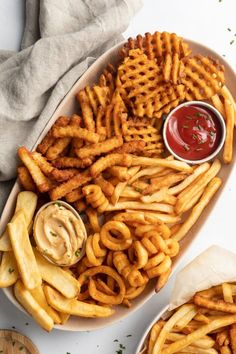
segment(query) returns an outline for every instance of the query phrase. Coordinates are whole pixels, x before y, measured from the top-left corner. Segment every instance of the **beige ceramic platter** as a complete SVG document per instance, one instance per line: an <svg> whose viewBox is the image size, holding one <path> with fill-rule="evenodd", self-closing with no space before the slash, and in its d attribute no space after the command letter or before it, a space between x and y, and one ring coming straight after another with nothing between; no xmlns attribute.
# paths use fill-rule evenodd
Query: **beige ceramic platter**
<svg viewBox="0 0 236 354"><path fill-rule="evenodd" d="M100 57L75 84L60 104L48 122L35 144L34 149L45 135L56 120L61 115L70 115L78 110L77 103L75 97L77 91L83 88L87 85L96 83L99 76L108 63L115 63L118 59L118 51L122 43L112 48ZM104 319L88 319L72 317L65 325L55 327L59 329L71 331L77 331L94 330L111 325L132 313L142 306L154 293L155 282L151 282L145 290L132 304L132 308L121 307L117 307L115 313L112 317ZM223 186L201 216L197 223L192 229L181 243L181 251L176 258L173 269L174 270L184 254L185 254L192 241L197 237L204 226L208 216L213 210L217 199L221 197L228 178L231 172L234 162L229 165L224 165L219 175L223 180ZM236 75L233 70L225 60L212 50L198 43L187 40L193 52L218 58L225 65L226 82L234 97L236 97ZM10 219L15 206L16 197L21 188L17 180L10 194L1 217L0 230L0 235L2 234L7 223ZM23 310L14 297L11 289L6 288L4 291L9 300L19 309Z"/></svg>

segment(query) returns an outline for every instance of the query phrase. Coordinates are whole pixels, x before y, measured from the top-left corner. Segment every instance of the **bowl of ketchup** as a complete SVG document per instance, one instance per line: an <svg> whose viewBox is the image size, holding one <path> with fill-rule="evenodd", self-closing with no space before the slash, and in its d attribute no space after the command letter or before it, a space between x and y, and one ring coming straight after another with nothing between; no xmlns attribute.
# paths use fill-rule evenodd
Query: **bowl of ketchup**
<svg viewBox="0 0 236 354"><path fill-rule="evenodd" d="M209 104L201 101L190 101L180 105L170 112L165 121L163 129L163 138L166 146L170 153L180 160L193 164L199 164L211 160L219 153L223 146L225 140L226 130L224 119L218 110Z"/></svg>

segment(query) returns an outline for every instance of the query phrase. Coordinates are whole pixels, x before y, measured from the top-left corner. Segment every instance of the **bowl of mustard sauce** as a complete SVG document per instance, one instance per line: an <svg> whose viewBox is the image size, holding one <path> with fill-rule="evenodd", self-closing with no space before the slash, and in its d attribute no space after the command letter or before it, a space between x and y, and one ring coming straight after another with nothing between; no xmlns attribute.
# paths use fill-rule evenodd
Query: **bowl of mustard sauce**
<svg viewBox="0 0 236 354"><path fill-rule="evenodd" d="M69 204L63 201L54 201L45 204L39 209L35 217L33 228L33 234L37 248L44 257L51 262L59 266L66 267L72 266L80 260L85 253L85 248L87 236L86 230L83 222L80 216L74 208Z"/></svg>

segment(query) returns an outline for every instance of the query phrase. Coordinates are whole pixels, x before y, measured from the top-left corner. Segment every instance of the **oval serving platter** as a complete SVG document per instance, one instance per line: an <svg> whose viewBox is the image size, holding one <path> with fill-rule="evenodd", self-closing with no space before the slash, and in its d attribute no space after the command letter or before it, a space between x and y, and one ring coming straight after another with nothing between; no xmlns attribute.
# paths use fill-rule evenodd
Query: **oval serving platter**
<svg viewBox="0 0 236 354"><path fill-rule="evenodd" d="M118 52L123 43L120 43L109 50L96 60L91 66L74 85L57 108L37 140L32 150L38 145L59 116L64 115L70 115L78 110L78 105L75 96L78 90L82 89L87 85L96 83L98 78L108 63L116 64L118 60ZM58 329L70 331L87 331L96 330L110 325L126 317L138 309L154 295L155 282L151 281L148 285L144 292L132 302L132 308L120 307L116 307L116 311L114 315L109 318L99 319L94 319L78 318L72 316L66 324L54 326ZM223 181L223 185L215 198L210 203L201 216L195 225L188 234L181 242L181 249L173 264L173 271L174 271L191 244L196 238L206 222L207 217L213 210L217 200L221 195L225 187L228 178L232 170L235 159L235 153L231 165L223 165L219 175ZM212 56L220 60L225 67L225 75L227 86L231 91L232 95L236 98L236 75L234 71L224 59L211 49L196 42L190 40L186 40L191 47L193 53L200 53L208 56ZM14 211L17 194L21 190L18 180L14 186L5 205L1 218L0 229L0 235L2 234ZM10 301L19 309L25 312L19 303L15 300L11 287L3 290ZM234 150L236 142L234 145Z"/></svg>

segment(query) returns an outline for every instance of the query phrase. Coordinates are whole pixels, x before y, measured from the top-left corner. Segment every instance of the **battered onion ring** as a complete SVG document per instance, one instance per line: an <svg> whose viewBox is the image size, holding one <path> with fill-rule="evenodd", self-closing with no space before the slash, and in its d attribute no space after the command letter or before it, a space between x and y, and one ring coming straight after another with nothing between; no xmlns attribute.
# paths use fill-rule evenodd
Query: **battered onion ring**
<svg viewBox="0 0 236 354"><path fill-rule="evenodd" d="M101 248L99 244L100 238L100 236L97 232L96 234L88 236L86 243L86 255L90 264L91 264L94 266L98 266L102 264L104 260L106 254L106 250Z"/></svg>
<svg viewBox="0 0 236 354"><path fill-rule="evenodd" d="M82 286L86 281L88 277L91 277L95 275L99 273L105 274L111 277L115 280L118 285L119 289L119 293L115 295L109 295L105 294L97 289L96 286L95 281L91 278L89 280L89 285L88 287L90 296L95 300L96 300L105 304L109 304L113 305L122 303L123 300L125 295L126 290L124 282L121 277L113 268L106 266L97 266L99 267L94 267L89 269L79 276L78 281L81 285Z"/></svg>
<svg viewBox="0 0 236 354"><path fill-rule="evenodd" d="M111 250L116 251L121 251L129 248L132 243L132 237L129 228L123 223L119 221L109 221L105 224L104 224L101 230L101 240L104 246ZM118 238L113 237L110 232L110 231L114 231L113 232L118 234Z"/></svg>

